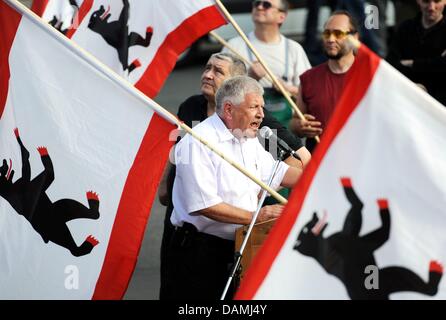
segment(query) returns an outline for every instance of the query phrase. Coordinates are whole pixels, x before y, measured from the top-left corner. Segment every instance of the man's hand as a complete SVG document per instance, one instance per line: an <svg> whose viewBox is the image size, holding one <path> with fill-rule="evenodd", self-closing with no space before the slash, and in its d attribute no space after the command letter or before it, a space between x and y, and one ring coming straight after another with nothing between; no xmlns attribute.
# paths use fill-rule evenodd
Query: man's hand
<svg viewBox="0 0 446 320"><path fill-rule="evenodd" d="M304 114L305 120L303 120L299 118L293 118L293 129L297 134L298 136L303 137L308 137L312 138L319 135L324 131L321 127L321 122L317 121L315 117L310 114Z"/></svg>
<svg viewBox="0 0 446 320"><path fill-rule="evenodd" d="M253 62L248 72L248 75L253 78L257 80L259 80L265 76L267 74L265 70L259 61L254 61L256 62Z"/></svg>
<svg viewBox="0 0 446 320"><path fill-rule="evenodd" d="M412 67L414 62L415 61L411 59L407 59L405 60L401 60L400 63L404 66L408 67Z"/></svg>
<svg viewBox="0 0 446 320"><path fill-rule="evenodd" d="M277 205L269 205L262 208L261 209L259 213L257 221L262 222L277 218L280 216L283 210L284 206L276 204Z"/></svg>
<svg viewBox="0 0 446 320"><path fill-rule="evenodd" d="M299 89L298 87L291 84L286 83L283 79L279 78L277 78L277 81L280 82L280 83L285 90L285 91L289 93L291 97L295 97L298 95ZM273 85L274 89L280 92L280 90L273 81Z"/></svg>
<svg viewBox="0 0 446 320"><path fill-rule="evenodd" d="M346 42L347 50L349 50L351 49L356 56L357 53L361 43L360 42L355 35L348 35L346 38Z"/></svg>
<svg viewBox="0 0 446 320"><path fill-rule="evenodd" d="M427 88L422 84L420 83L415 83L417 86L426 92L428 92Z"/></svg>

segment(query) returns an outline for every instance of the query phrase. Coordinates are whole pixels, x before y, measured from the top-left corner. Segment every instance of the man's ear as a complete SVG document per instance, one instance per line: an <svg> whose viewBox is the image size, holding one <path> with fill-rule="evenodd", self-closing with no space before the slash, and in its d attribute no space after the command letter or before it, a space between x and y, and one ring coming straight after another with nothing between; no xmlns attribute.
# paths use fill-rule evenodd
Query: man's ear
<svg viewBox="0 0 446 320"><path fill-rule="evenodd" d="M231 102L227 101L226 100L223 104L223 114L225 119L232 120L232 112L234 107L233 106Z"/></svg>
<svg viewBox="0 0 446 320"><path fill-rule="evenodd" d="M284 23L287 17L287 13L285 12L280 12L279 17L279 22L278 22L281 26Z"/></svg>

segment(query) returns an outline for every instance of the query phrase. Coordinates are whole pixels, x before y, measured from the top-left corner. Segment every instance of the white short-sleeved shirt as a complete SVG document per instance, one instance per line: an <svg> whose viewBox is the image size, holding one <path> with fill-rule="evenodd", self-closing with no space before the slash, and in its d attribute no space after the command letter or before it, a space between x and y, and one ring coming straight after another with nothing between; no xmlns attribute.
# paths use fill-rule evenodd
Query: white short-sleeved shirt
<svg viewBox="0 0 446 320"><path fill-rule="evenodd" d="M287 82L296 86L299 86L300 82L299 76L312 67L305 52L301 45L294 40L288 39L281 35L279 43L266 43L257 39L253 31L248 36L250 41L264 60L271 71L276 77L281 78L286 75L288 80ZM248 47L241 37L236 37L228 41L229 45L238 52L238 53L249 61L257 60L254 54L249 55ZM269 88L272 87L272 83L262 78L259 83L265 88ZM231 53L231 51L225 47L221 51ZM286 59L288 59L288 68L286 71ZM286 54L286 47L288 44L288 53Z"/></svg>
<svg viewBox="0 0 446 320"><path fill-rule="evenodd" d="M175 150L176 172L172 196L174 208L171 218L172 225L182 226L185 221L195 225L199 231L226 239L235 240L235 231L240 225L236 224L222 223L208 218L199 214L192 214L196 211L210 207L223 202L253 212L257 209L258 195L261 188L255 183L190 135L188 133L177 145ZM197 134L203 137L231 159L243 166L256 177L267 183L273 170L275 160L262 146L257 138L247 139L242 142L233 136L218 115L214 114L198 125L193 129ZM271 186L274 190L278 188L289 166L282 162L279 167Z"/></svg>

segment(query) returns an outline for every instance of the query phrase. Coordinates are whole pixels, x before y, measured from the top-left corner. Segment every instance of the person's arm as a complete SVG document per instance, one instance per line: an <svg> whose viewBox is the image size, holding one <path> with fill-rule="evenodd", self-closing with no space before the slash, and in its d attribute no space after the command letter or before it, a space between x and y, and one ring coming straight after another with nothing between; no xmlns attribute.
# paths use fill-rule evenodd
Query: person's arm
<svg viewBox="0 0 446 320"><path fill-rule="evenodd" d="M281 183L281 186L287 188L293 188L301 176L303 170L295 167L289 167L284 176Z"/></svg>
<svg viewBox="0 0 446 320"><path fill-rule="evenodd" d="M169 202L170 195L168 191L168 178L170 174L170 171L173 170L173 166L170 162L169 160L168 160L163 172L163 175L158 188L158 198L160 202L163 206L167 206Z"/></svg>
<svg viewBox="0 0 446 320"><path fill-rule="evenodd" d="M291 41L291 43L294 43L296 60L294 62L291 73L292 74L291 81L293 87L292 91L294 100L296 101L300 88L300 78L304 73L312 68L311 64L306 53L301 45L294 41Z"/></svg>
<svg viewBox="0 0 446 320"><path fill-rule="evenodd" d="M290 166L303 169L306 167L311 159L311 154L307 148L303 146L296 150L295 150L300 159L300 160L291 155L284 160L284 162Z"/></svg>
<svg viewBox="0 0 446 320"><path fill-rule="evenodd" d="M291 166L302 168L306 166L311 158L311 155L307 149L303 145L302 141L298 138L289 130L280 123L269 111L265 109L264 112L265 116L262 122L262 126L267 126L274 130L278 137L287 143L292 149L296 151L301 160L299 160L290 155L290 156L285 159L284 162Z"/></svg>
<svg viewBox="0 0 446 320"><path fill-rule="evenodd" d="M266 71L263 67L259 61L253 61L251 65L248 70L248 75L258 81L267 75Z"/></svg>
<svg viewBox="0 0 446 320"><path fill-rule="evenodd" d="M171 200L173 184L175 177L176 170L174 164L169 160L174 158L172 152L175 150L172 148L166 165L163 172L163 175L158 188L158 198L160 202L163 206L168 206ZM188 120L191 117L188 117L188 106L192 97L190 97L180 104L177 114L178 118L183 121L186 120L185 122L187 125L191 125ZM176 139L177 144L181 138L180 134L175 136L170 136L169 139ZM176 130L176 134L180 133Z"/></svg>
<svg viewBox="0 0 446 320"><path fill-rule="evenodd" d="M410 24L406 21L401 24L396 32L392 42L389 47L389 51L385 61L389 62L396 69L407 77L411 78L413 75L413 71L411 66L413 65L413 60L409 57L405 51L405 43L410 43L411 39L406 37L411 37L412 27L411 29Z"/></svg>
<svg viewBox="0 0 446 320"><path fill-rule="evenodd" d="M287 93L291 96L292 99L296 99L297 95L298 95L299 87L297 86L286 82L280 78L277 78L278 82L280 82L283 87ZM280 90L273 82L273 86L276 91L280 92Z"/></svg>
<svg viewBox="0 0 446 320"><path fill-rule="evenodd" d="M297 113L293 113L293 117L290 122L289 126L290 130L300 137L308 137L312 138L321 134L322 132L321 123L312 115L307 113L307 106L304 101L302 95L302 89L300 86L296 101L299 108L303 114L306 120L301 120Z"/></svg>
<svg viewBox="0 0 446 320"><path fill-rule="evenodd" d="M191 213L195 215L198 214L205 216L210 219L220 222L224 223L228 223L246 225L250 224L251 220L253 216L253 212L248 211L223 202L216 205ZM257 222L261 222L273 219L279 217L283 209L283 205L270 205L262 208L259 213L257 220Z"/></svg>
<svg viewBox="0 0 446 320"><path fill-rule="evenodd" d="M423 58L413 59L410 67L414 72L419 73L445 73L446 71L446 57L444 57L440 55L436 56L435 56L428 58Z"/></svg>
<svg viewBox="0 0 446 320"><path fill-rule="evenodd" d="M296 167L290 166L283 162L280 162L277 167L275 173L274 177L270 184L270 188L277 190L281 187L289 188L293 187L300 177L303 171L302 165ZM266 151L259 142L259 147L258 160L261 168L260 177L263 182L269 182L273 170L276 164L276 161L271 154Z"/></svg>
<svg viewBox="0 0 446 320"><path fill-rule="evenodd" d="M266 76L267 76L267 72L266 71L263 67L258 61L254 61L248 70L248 75L253 78L259 81ZM277 77L278 83L279 81L285 90L285 91L289 93L291 97L295 99L298 93L299 88L293 84L289 84L281 79L282 78ZM276 86L274 82L271 83L276 91L280 92L279 88L277 87Z"/></svg>
<svg viewBox="0 0 446 320"><path fill-rule="evenodd" d="M303 170L308 164L311 159L311 154L307 148L303 146L304 147L299 148L296 152L298 156L299 156L301 160L302 165Z"/></svg>

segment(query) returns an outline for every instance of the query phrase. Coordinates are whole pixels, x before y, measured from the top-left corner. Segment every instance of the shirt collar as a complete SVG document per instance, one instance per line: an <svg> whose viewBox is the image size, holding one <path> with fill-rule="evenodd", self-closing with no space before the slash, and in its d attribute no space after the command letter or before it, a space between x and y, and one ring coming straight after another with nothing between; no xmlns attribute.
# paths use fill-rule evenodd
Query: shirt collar
<svg viewBox="0 0 446 320"><path fill-rule="evenodd" d="M214 113L210 118L211 121L221 142L226 141L233 140L231 139L236 139L232 133L231 133L217 113Z"/></svg>

